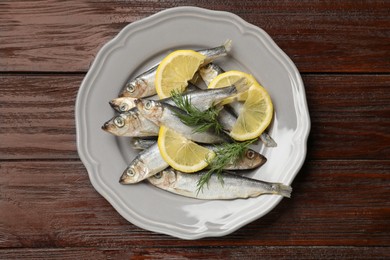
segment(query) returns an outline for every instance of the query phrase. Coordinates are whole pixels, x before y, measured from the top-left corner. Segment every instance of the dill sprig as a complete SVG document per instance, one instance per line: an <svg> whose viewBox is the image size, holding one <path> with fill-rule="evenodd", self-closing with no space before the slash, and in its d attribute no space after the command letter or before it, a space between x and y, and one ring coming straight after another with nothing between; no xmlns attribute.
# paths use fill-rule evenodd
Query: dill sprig
<svg viewBox="0 0 390 260"><path fill-rule="evenodd" d="M172 90L171 97L177 107L186 112L187 113L176 113L176 117L177 115L183 123L189 126L196 127L194 132L199 132L206 131L211 128L213 130L217 133L221 133L223 129L217 119L220 109L214 106L205 111L201 111L191 104L190 98L181 94L180 92ZM218 146L216 150L214 151L216 155L213 159L207 161L209 165L209 169L206 173L202 175L197 184L197 194L203 189L204 185L208 185L209 180L213 174L217 174L219 180L223 183L222 171L229 163L236 163L243 155L250 145L258 139L253 139L243 142L238 142L228 143Z"/></svg>
<svg viewBox="0 0 390 260"><path fill-rule="evenodd" d="M221 133L223 129L221 125L217 119L220 109L215 106L213 106L208 109L204 111L199 110L198 108L191 104L190 98L181 94L180 92L176 91L172 91L171 96L172 100L173 100L177 107L186 112L187 113L175 113L176 116L185 124L192 127L196 127L194 132L204 132L211 129L217 134Z"/></svg>
<svg viewBox="0 0 390 260"><path fill-rule="evenodd" d="M208 162L209 164L209 169L206 173L202 175L197 184L197 193L199 193L208 182L213 174L217 174L218 178L223 185L222 171L223 172L224 167L231 163L236 163L243 155L247 150L249 146L258 139L253 139L247 141L241 142L227 143L217 147L215 151L216 156Z"/></svg>

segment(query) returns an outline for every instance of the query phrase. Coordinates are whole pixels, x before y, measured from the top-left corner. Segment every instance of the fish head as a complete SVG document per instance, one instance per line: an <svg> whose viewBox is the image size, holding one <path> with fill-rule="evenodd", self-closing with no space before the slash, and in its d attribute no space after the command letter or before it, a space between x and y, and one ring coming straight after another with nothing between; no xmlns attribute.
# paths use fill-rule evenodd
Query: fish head
<svg viewBox="0 0 390 260"><path fill-rule="evenodd" d="M166 169L148 178L148 181L152 183L154 185L161 188L167 188L173 185L176 181L176 173L174 169Z"/></svg>
<svg viewBox="0 0 390 260"><path fill-rule="evenodd" d="M136 159L124 170L119 182L122 184L131 184L139 182L145 178L149 172L148 169L142 160Z"/></svg>
<svg viewBox="0 0 390 260"><path fill-rule="evenodd" d="M260 167L262 165L267 161L266 157L265 157L259 153L251 149L248 149L245 153L242 163L248 167L248 169Z"/></svg>
<svg viewBox="0 0 390 260"><path fill-rule="evenodd" d="M121 113L123 112L127 112L131 109L135 107L135 102L134 102L136 98L126 97L120 97L118 98L112 99L109 103L112 108Z"/></svg>
<svg viewBox="0 0 390 260"><path fill-rule="evenodd" d="M217 76L223 72L219 72L215 67L216 65L212 63L210 63L205 66L204 66L199 69L199 73L204 81L205 81L206 85L210 85L208 84Z"/></svg>
<svg viewBox="0 0 390 260"><path fill-rule="evenodd" d="M133 97L135 98L142 97L144 93L147 88L147 83L145 80L138 78L127 82L124 88L120 94L120 97Z"/></svg>
<svg viewBox="0 0 390 260"><path fill-rule="evenodd" d="M103 124L102 129L108 132L117 136L125 136L127 132L128 134L129 132L131 127L133 127L130 123L130 121L132 117L132 115L128 113L123 113L116 116L115 116Z"/></svg>
<svg viewBox="0 0 390 260"><path fill-rule="evenodd" d="M159 124L161 117L162 119L164 107L163 108L162 103L154 100L139 99L135 101L136 105L136 106L140 112L144 117L157 124Z"/></svg>

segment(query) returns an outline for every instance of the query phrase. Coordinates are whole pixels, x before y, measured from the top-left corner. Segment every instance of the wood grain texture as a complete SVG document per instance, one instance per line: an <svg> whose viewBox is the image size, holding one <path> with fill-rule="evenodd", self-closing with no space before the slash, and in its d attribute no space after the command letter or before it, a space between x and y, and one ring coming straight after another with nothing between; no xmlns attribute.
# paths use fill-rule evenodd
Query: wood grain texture
<svg viewBox="0 0 390 260"><path fill-rule="evenodd" d="M13 1L0 1L0 259L267 259L390 259L390 28L390 1L320 0L309 1L277 0L273 1L193 0L122 0L82 1L31 0ZM295 63L302 74L311 118L311 125L306 162L293 182L293 195L291 199L285 199L265 216L226 236L189 241L147 231L133 225L121 217L104 198L95 191L77 154L75 130L74 109L77 92L84 76L99 49L127 25L165 9L176 6L196 6L235 13L246 21L264 29Z"/></svg>
<svg viewBox="0 0 390 260"><path fill-rule="evenodd" d="M311 122L311 131L308 144L309 154L308 158L335 159L390 159L390 77L381 75L361 75L357 76L349 75L327 75L305 75L303 76L308 103Z"/></svg>
<svg viewBox="0 0 390 260"><path fill-rule="evenodd" d="M140 247L128 249L86 248L76 248L60 249L56 248L42 249L8 249L0 251L0 257L7 259L72 259L137 259L208 259L251 259L297 259L301 260L306 259L341 259L345 260L352 259L360 259L364 260L369 259L385 259L390 257L390 253L387 248L379 247L283 247L262 247L198 247L194 248L190 247L170 248Z"/></svg>
<svg viewBox="0 0 390 260"><path fill-rule="evenodd" d="M0 154L2 159L31 158L77 158L75 130L74 108L76 100L76 96L83 77L78 75L74 76L70 75L62 76L45 75L41 76L22 75L20 76L0 76Z"/></svg>
<svg viewBox="0 0 390 260"><path fill-rule="evenodd" d="M312 126L311 132L308 144L308 159L390 159L390 90L390 75L325 75L303 75ZM71 159L77 158L74 113L74 106L76 97L83 75L4 75L0 76L0 159L66 158Z"/></svg>
<svg viewBox="0 0 390 260"><path fill-rule="evenodd" d="M180 240L175 238L143 230L127 222L92 188L82 162L77 161L28 161L24 162L3 162L0 166L0 248L44 248L83 247L116 248L128 247L138 249L146 247L164 248L193 247L205 246L212 247L244 247L263 246L390 246L390 202L388 198L390 191L390 161L382 161L311 161L307 162L292 185L294 190L292 198L283 200L276 208L262 218L223 238L209 238L193 241Z"/></svg>
<svg viewBox="0 0 390 260"><path fill-rule="evenodd" d="M1 1L0 6L0 71L36 71L85 72L100 48L128 24L170 7L181 6L197 6L210 9L232 12L269 33L280 47L292 58L301 72L390 72L390 47L388 43L390 35L389 1L356 1L352 0L340 1L263 1L247 0L238 2L222 0L212 1L113 1L65 1L42 0L38 1Z"/></svg>

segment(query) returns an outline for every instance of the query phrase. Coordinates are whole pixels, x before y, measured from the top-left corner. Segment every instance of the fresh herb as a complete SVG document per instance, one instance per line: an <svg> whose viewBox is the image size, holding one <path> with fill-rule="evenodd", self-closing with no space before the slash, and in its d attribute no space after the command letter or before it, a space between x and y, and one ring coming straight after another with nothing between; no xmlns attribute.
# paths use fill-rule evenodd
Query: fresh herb
<svg viewBox="0 0 390 260"><path fill-rule="evenodd" d="M202 111L195 107L191 102L190 98L181 94L180 92L176 91L172 91L171 95L173 100L177 107L184 111L186 113L175 113L183 123L189 126L195 127L194 132L204 132L211 129L217 134L221 133L223 129L221 125L217 119L220 109L219 107L213 106L206 110Z"/></svg>
<svg viewBox="0 0 390 260"><path fill-rule="evenodd" d="M177 107L186 112L187 113L176 113L182 122L189 126L197 127L196 128L195 132L201 132L206 131L211 128L213 130L217 133L222 132L222 127L217 118L220 109L214 106L205 111L201 111L191 104L191 100L187 96L183 96L179 91L172 91L171 95L173 100ZM253 139L243 142L239 142L227 143L220 146L214 151L216 155L213 159L208 161L209 165L209 169L199 180L197 184L197 193L199 193L208 182L213 174L217 174L219 180L223 183L222 173L225 166L231 163L236 163L243 155L250 145L258 139Z"/></svg>
<svg viewBox="0 0 390 260"><path fill-rule="evenodd" d="M235 163L243 156L245 152L251 144L255 142L258 139L253 139L243 142L237 142L224 144L218 147L215 152L216 156L211 160L209 162L209 170L203 175L202 175L197 184L197 193L199 193L203 188L205 184L207 184L213 174L217 174L218 178L223 185L222 171L223 172L224 167L231 163Z"/></svg>

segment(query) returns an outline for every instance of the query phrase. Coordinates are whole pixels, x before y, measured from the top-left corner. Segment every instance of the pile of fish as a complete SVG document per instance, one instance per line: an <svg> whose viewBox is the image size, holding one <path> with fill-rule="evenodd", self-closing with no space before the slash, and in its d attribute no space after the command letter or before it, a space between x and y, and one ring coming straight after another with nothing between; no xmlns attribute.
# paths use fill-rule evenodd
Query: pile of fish
<svg viewBox="0 0 390 260"><path fill-rule="evenodd" d="M177 107L171 98L158 100L154 83L156 73L157 65L128 81L118 97L108 103L119 113L102 125L102 129L116 136L132 137L130 145L141 151L125 169L120 178L120 184L134 184L145 180L157 187L170 192L184 196L200 199L232 199L254 197L264 194L277 194L290 198L291 187L278 183L270 183L248 178L232 172L238 170L249 170L262 166L266 161L266 157L249 148L243 157L227 165L223 174L223 183L213 174L206 186L199 192L197 186L200 179L207 170L189 174L180 172L168 166L160 154L156 140L160 126L164 125L173 129L185 137L210 149L218 149L218 145L232 141L228 134L237 118L244 103L238 102L231 103L220 110L218 119L226 133L218 134L212 131L196 132L194 128L185 124L177 117L177 113L186 113ZM189 84L183 95L188 98L195 107L202 111L207 110L216 103L246 90L245 82L237 82L232 86L216 89L200 89L197 84L201 79L207 86L211 80L224 71L212 61L218 58L227 55L231 47L231 41L227 40L223 45L209 49L199 50L200 53L206 56L206 61ZM263 143L270 148L277 145L267 133L263 133L260 138Z"/></svg>

